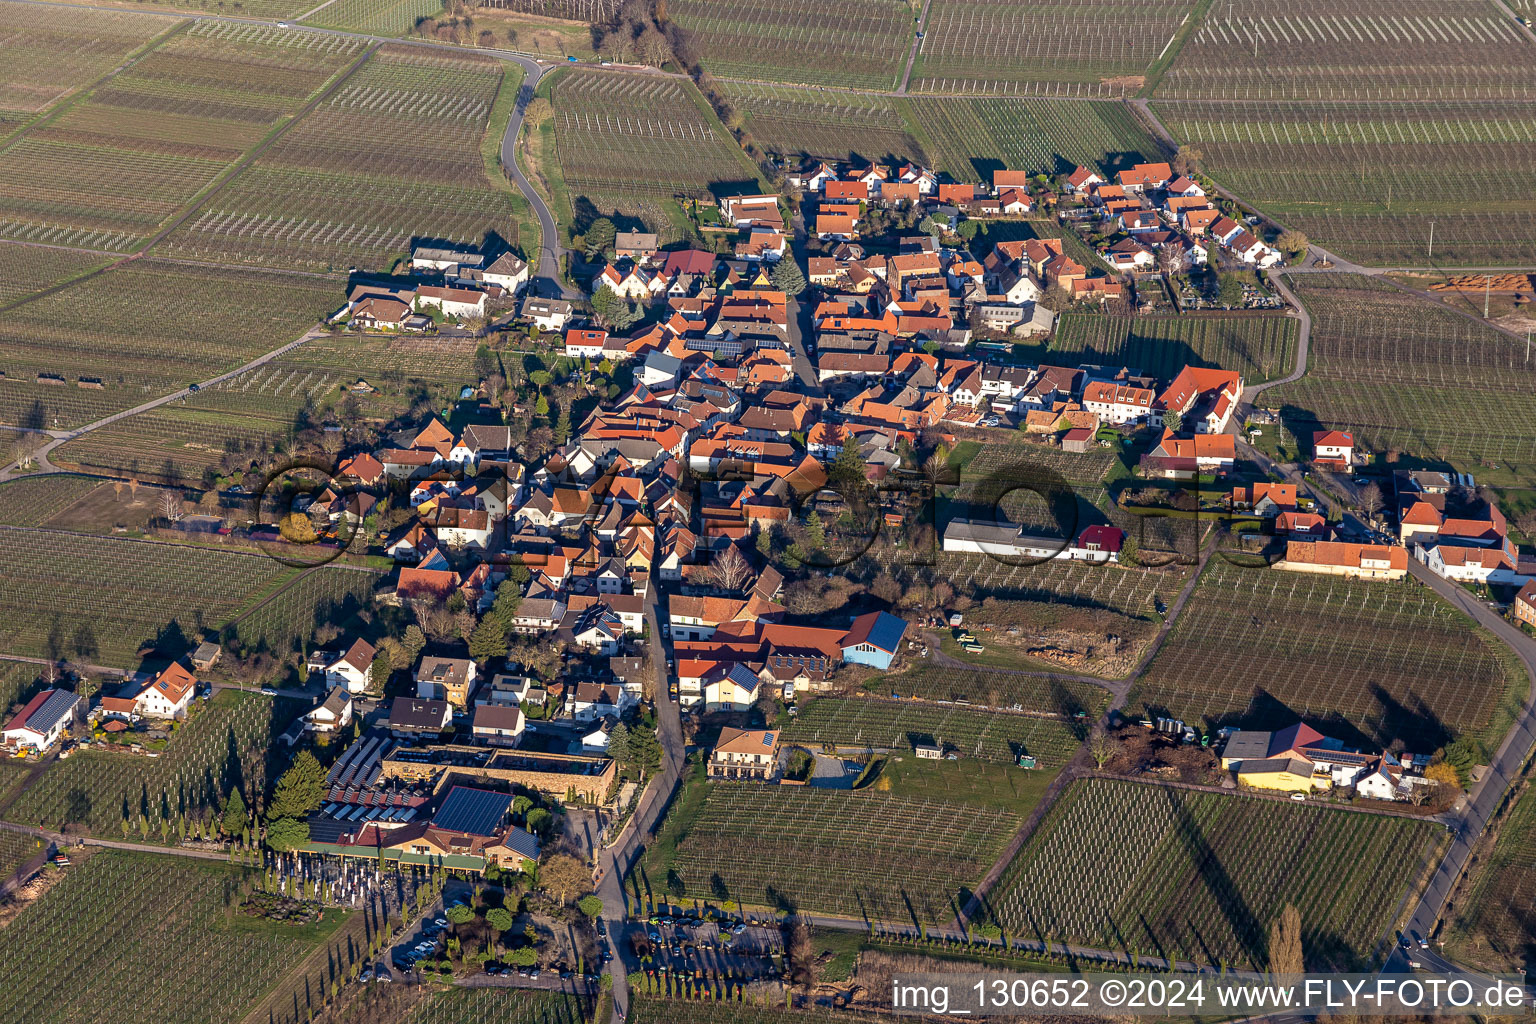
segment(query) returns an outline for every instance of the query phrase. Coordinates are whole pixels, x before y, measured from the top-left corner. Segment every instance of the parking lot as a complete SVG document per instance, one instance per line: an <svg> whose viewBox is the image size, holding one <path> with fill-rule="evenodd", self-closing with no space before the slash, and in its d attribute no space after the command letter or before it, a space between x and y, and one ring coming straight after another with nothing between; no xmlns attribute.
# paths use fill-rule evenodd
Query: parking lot
<svg viewBox="0 0 1536 1024"><path fill-rule="evenodd" d="M689 975L698 972L714 972L727 976L751 979L778 976L782 968L782 939L778 928L757 925L739 921L718 923L686 915L678 917L662 915L632 926L632 938L639 948L652 950L650 962L642 962L642 970L659 974Z"/></svg>

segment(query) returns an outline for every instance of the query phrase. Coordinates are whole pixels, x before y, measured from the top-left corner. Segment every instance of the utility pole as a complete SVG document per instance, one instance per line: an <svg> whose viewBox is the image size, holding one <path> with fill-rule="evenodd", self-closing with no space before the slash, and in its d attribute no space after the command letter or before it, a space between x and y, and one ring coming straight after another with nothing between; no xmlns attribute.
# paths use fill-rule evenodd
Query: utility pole
<svg viewBox="0 0 1536 1024"><path fill-rule="evenodd" d="M1427 259L1432 260L1433 240L1435 223L1433 218L1430 223L1430 229L1429 238Z"/></svg>
<svg viewBox="0 0 1536 1024"><path fill-rule="evenodd" d="M1489 316L1489 304L1491 292L1491 275L1485 273L1485 302L1484 319L1487 320Z"/></svg>

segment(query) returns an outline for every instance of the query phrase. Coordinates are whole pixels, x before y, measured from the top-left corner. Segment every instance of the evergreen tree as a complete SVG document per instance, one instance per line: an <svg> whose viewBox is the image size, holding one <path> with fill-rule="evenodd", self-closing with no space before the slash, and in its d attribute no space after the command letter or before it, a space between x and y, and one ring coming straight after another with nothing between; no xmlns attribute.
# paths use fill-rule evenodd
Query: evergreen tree
<svg viewBox="0 0 1536 1024"><path fill-rule="evenodd" d="M791 257L786 256L776 264L769 275L775 287L784 292L791 298L797 296L807 288L807 282L796 261Z"/></svg>
<svg viewBox="0 0 1536 1024"><path fill-rule="evenodd" d="M222 811L221 830L226 836L234 837L245 827L249 813L239 788L235 787L231 791Z"/></svg>
<svg viewBox="0 0 1536 1024"><path fill-rule="evenodd" d="M469 653L476 662L483 665L495 658L505 656L508 651L506 627L501 618L494 613L484 616L471 633L468 642Z"/></svg>

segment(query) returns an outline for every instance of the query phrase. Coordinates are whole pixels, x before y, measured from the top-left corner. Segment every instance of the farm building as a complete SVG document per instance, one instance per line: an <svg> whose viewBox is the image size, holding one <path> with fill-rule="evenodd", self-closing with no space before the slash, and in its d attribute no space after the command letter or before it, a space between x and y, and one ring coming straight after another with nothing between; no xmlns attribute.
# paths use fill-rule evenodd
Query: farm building
<svg viewBox="0 0 1536 1024"><path fill-rule="evenodd" d="M71 690L49 689L36 694L5 726L3 736L5 745L13 749L40 753L53 745L69 728L81 698Z"/></svg>
<svg viewBox="0 0 1536 1024"><path fill-rule="evenodd" d="M907 625L905 621L887 612L880 611L866 614L855 619L841 645L844 662L867 665L883 670L889 668L898 650Z"/></svg>

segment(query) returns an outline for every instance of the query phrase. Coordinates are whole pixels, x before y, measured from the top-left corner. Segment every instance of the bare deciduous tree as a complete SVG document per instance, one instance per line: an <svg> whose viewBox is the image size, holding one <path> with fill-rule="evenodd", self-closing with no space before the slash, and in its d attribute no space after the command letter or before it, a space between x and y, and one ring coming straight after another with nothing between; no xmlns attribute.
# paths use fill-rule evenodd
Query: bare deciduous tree
<svg viewBox="0 0 1536 1024"><path fill-rule="evenodd" d="M1115 754L1114 746L1107 732L1101 727L1095 727L1091 737L1089 747L1090 754L1099 770L1103 770Z"/></svg>
<svg viewBox="0 0 1536 1024"><path fill-rule="evenodd" d="M1383 506L1383 497L1380 487L1374 483L1368 483L1361 488L1359 494L1360 507L1373 519Z"/></svg>
<svg viewBox="0 0 1536 1024"><path fill-rule="evenodd" d="M745 585L752 575L751 567L736 545L732 544L710 561L710 576L713 583L721 589L730 592L736 591Z"/></svg>
<svg viewBox="0 0 1536 1024"><path fill-rule="evenodd" d="M183 518L182 500L174 491L166 490L161 493L160 508L162 516L170 522L177 522Z"/></svg>

